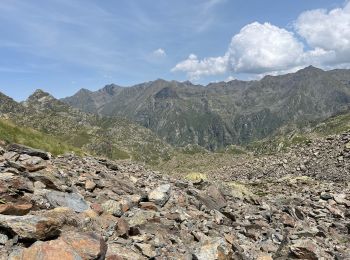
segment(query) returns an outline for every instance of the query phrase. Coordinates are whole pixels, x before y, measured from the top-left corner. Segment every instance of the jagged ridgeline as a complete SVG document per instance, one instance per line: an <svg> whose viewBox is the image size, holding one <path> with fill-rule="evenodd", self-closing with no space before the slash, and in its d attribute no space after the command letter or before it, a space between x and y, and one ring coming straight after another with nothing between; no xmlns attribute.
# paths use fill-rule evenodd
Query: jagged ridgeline
<svg viewBox="0 0 350 260"><path fill-rule="evenodd" d="M90 153L108 157L114 159L130 159L152 163L156 163L167 159L171 151L171 147L167 144L159 139L149 130L122 118L103 117L83 112L71 107L48 94L39 89L24 102L18 103L1 93L0 115L21 127L19 132L24 133L26 127L38 130L46 137L50 136L56 142L60 142L64 145L78 148L83 151ZM26 144L25 136L17 139ZM9 140L10 142L17 141L16 140ZM28 132L33 131L28 128ZM41 147L49 150L47 147Z"/></svg>
<svg viewBox="0 0 350 260"><path fill-rule="evenodd" d="M217 150L232 144L245 145L254 141L260 140L275 134L282 128L299 128L314 123L320 122L334 115L348 110L350 99L350 70L342 70L324 71L314 67L308 67L297 72L280 76L267 76L258 81L240 81L236 80L210 84L206 87L188 82L182 82L158 80L126 88L115 85L109 85L99 91L93 92L83 89L73 96L61 100L74 107L101 115L116 116L123 116L150 129L169 143L178 146L185 146L189 144L199 145L210 150Z"/></svg>

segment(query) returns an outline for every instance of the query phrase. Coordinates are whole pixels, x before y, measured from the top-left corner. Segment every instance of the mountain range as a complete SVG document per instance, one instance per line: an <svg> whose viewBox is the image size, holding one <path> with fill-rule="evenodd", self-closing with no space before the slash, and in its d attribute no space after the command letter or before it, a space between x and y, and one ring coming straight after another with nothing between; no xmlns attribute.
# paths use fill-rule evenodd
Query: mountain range
<svg viewBox="0 0 350 260"><path fill-rule="evenodd" d="M220 149L232 144L245 145L268 137L280 132L311 125L348 110L350 102L350 70L338 70L326 71L310 66L297 72L279 76L266 76L260 80L246 81L235 80L228 82L212 83L206 86L196 85L189 82L166 81L161 79L128 87L122 87L112 84L94 92L82 89L72 96L61 100L67 104L80 110L102 116L117 116L126 118L151 130L159 137L172 145L182 147L192 143L213 151Z"/></svg>
<svg viewBox="0 0 350 260"><path fill-rule="evenodd" d="M116 159L130 159L155 164L165 162L178 154L206 153L206 150L220 152L224 151L233 154L251 151L258 153L270 153L295 143L307 141L306 132L333 134L348 130L350 96L350 70L324 71L314 67L308 67L295 73L278 76L267 76L260 80L252 81L237 81L213 83L206 86L196 85L188 82L157 80L126 88L112 84L94 92L86 89L81 90L73 96L59 100L41 90L37 90L25 102L17 102L0 92L0 120L10 120L0 122L0 139L9 138L9 134L1 135L2 127L14 133L19 133L22 137L10 138L9 142L28 139L26 128L34 129L40 133L30 132L32 137L39 136L46 140L45 150L51 143L55 151L64 151L63 147L74 150Z"/></svg>
<svg viewBox="0 0 350 260"><path fill-rule="evenodd" d="M48 93L41 90L37 90L24 102L19 103L3 94L0 95L0 115L2 119L10 120L18 126L31 128L51 136L59 141L63 144L67 144L80 149L85 152L115 159L130 159L152 163L156 163L168 157L171 150L170 146L159 138L148 129L131 122L126 119L118 117L102 117L98 115L91 114L80 111L56 99ZM24 129L19 129L21 133Z"/></svg>

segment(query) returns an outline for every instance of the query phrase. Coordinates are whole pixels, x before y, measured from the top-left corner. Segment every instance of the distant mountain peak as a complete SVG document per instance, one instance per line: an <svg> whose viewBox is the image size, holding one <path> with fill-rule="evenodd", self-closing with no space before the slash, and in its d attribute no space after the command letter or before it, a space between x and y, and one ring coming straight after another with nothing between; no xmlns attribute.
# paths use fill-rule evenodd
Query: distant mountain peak
<svg viewBox="0 0 350 260"><path fill-rule="evenodd" d="M35 109L38 110L44 110L48 109L54 111L61 111L68 110L69 106L63 102L60 101L54 97L50 94L40 89L37 89L31 96L30 95L26 101L22 102L22 105L26 107L30 107Z"/></svg>
<svg viewBox="0 0 350 260"><path fill-rule="evenodd" d="M76 94L82 94L86 93L90 93L93 92L85 88L81 88Z"/></svg>
<svg viewBox="0 0 350 260"><path fill-rule="evenodd" d="M151 83L166 83L169 82L163 79L159 78L155 80Z"/></svg>
<svg viewBox="0 0 350 260"><path fill-rule="evenodd" d="M308 66L298 71L299 72L324 72L323 70L312 65L311 65L309 66Z"/></svg>
<svg viewBox="0 0 350 260"><path fill-rule="evenodd" d="M52 95L47 92L46 92L41 89L37 89L33 94L28 97L27 101L38 101L44 99L55 99Z"/></svg>
<svg viewBox="0 0 350 260"><path fill-rule="evenodd" d="M114 95L115 94L115 90L121 87L117 86L119 85L114 84L110 84L108 85L107 85L101 89L100 88L100 92L102 92L106 93L110 95Z"/></svg>

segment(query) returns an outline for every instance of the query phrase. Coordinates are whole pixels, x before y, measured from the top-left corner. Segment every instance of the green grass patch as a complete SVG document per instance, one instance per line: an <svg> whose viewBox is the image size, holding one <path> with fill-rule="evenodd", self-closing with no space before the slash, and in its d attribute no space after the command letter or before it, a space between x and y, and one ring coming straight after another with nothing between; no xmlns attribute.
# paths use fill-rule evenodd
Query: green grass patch
<svg viewBox="0 0 350 260"><path fill-rule="evenodd" d="M82 150L67 144L63 141L51 136L26 127L20 127L7 120L0 119L0 139L1 139L8 143L17 143L21 144L35 148L44 150L49 152L54 155L63 154L67 152L74 152L79 155L83 154Z"/></svg>

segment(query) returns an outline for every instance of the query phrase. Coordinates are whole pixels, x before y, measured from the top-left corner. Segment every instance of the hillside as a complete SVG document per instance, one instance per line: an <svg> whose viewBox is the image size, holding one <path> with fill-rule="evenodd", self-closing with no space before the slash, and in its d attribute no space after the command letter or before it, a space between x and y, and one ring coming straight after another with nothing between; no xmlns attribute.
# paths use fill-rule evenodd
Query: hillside
<svg viewBox="0 0 350 260"><path fill-rule="evenodd" d="M216 259L228 260L233 259L281 260L286 259L349 259L349 224L350 194L349 184L350 133L320 139L307 146L301 145L286 155L270 156L246 160L241 158L231 165L224 165L205 174L193 174L184 178L171 176L150 170L141 165L128 161L113 161L91 157L79 157L69 154L50 159L45 152L17 145L0 146L0 260L37 259L90 259L120 259L131 260L162 259L195 259L199 260Z"/></svg>
<svg viewBox="0 0 350 260"><path fill-rule="evenodd" d="M280 76L267 76L258 81L236 81L213 83L206 86L195 85L189 82L182 82L158 80L126 88L110 85L96 92L81 90L76 95L61 100L74 107L101 115L114 116L123 116L148 128L169 143L178 146L185 146L189 144L196 144L211 150L217 150L231 144L244 145L270 136L283 127L299 128L313 122L320 122L349 108L350 96L350 70L341 70L325 71L311 66L297 72Z"/></svg>
<svg viewBox="0 0 350 260"><path fill-rule="evenodd" d="M73 146L91 153L115 159L131 159L153 163L167 159L172 148L164 142L160 140L149 130L122 118L102 117L95 115L82 112L75 109L56 99L47 93L38 90L20 105L8 97L3 97L6 101L0 111L3 117L8 118L18 125L30 127L59 139ZM12 107L16 107L15 111Z"/></svg>
<svg viewBox="0 0 350 260"><path fill-rule="evenodd" d="M17 143L33 147L34 148L42 149L47 151L54 155L63 154L67 152L74 152L77 154L82 154L82 151L76 147L69 145L62 139L55 138L51 135L45 134L30 128L26 127L20 127L9 121L8 120L0 119L0 140L4 141L7 143Z"/></svg>

